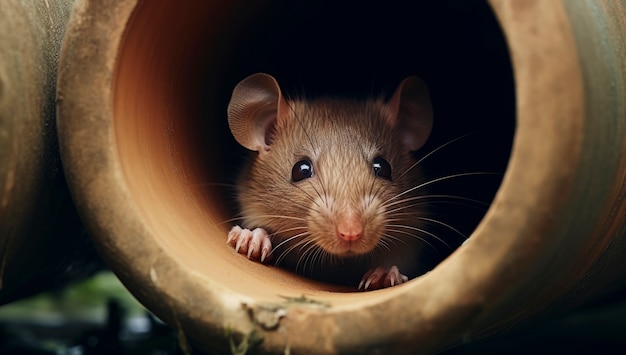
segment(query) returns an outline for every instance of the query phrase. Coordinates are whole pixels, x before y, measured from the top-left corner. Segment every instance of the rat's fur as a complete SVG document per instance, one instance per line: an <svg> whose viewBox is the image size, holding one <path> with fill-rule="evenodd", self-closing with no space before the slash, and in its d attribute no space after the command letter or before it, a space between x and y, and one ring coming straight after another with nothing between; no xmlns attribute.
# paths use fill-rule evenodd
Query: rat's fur
<svg viewBox="0 0 626 355"><path fill-rule="evenodd" d="M258 132L252 139L259 147L259 153L243 171L238 182L238 199L240 204L243 227L251 229L261 227L267 231L273 245L273 260L281 265L321 280L355 284L366 271L380 266L387 268L396 265L406 276L413 277L425 271L420 265L420 251L428 246L419 217L424 214L418 195L424 194L423 189L415 189L423 180L403 136L410 135L413 124L401 122L412 117L400 117L416 111L406 109L401 86L389 102L378 99L355 101L341 99L295 100L284 100L279 91L276 95L277 113L259 126L265 127L260 138ZM354 218L362 224L363 230L358 239L347 241L337 236L338 224L348 218ZM309 178L294 182L291 177L294 164L304 159L310 161L313 167L313 175ZM391 180L375 175L372 163L375 157L383 157L391 165ZM243 137L235 126L232 133L244 145L252 145L250 137ZM231 110L228 120L253 119L243 114L238 118ZM236 122L241 128L254 126ZM429 132L419 132L420 137L427 137ZM255 106L255 114L262 111Z"/></svg>

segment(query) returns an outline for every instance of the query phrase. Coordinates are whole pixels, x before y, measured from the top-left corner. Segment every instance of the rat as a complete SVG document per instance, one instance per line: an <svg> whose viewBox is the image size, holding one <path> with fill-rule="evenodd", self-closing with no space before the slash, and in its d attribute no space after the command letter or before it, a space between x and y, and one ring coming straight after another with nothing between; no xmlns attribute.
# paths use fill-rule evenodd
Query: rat
<svg viewBox="0 0 626 355"><path fill-rule="evenodd" d="M428 246L428 234L418 217L425 207L420 201L422 173L411 153L424 145L432 131L433 115L429 91L423 80L416 76L409 76L400 83L388 101L383 97L360 100L327 97L312 99L289 99L284 96L276 79L266 73L256 73L239 82L234 89L227 110L230 130L238 143L256 153L240 174L237 183L237 197L241 214L241 226L235 225L228 233L227 244L250 259L263 263L273 262L299 273L307 273L319 280L352 284L362 290L373 290L402 284L422 273L419 256Z"/></svg>

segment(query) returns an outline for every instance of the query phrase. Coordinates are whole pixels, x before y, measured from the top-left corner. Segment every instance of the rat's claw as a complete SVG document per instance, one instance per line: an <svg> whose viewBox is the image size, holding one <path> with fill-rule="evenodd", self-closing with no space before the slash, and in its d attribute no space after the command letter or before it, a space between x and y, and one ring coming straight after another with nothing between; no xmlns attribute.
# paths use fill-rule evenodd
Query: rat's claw
<svg viewBox="0 0 626 355"><path fill-rule="evenodd" d="M248 229L243 229L240 234L237 241L235 248L235 252L236 251L241 254L246 254L249 248L249 245L252 235L251 231Z"/></svg>
<svg viewBox="0 0 626 355"><path fill-rule="evenodd" d="M227 239L227 244L234 247L235 251L241 254L247 255L248 259L259 260L263 262L271 256L271 241L266 231L261 228L257 228L251 231L248 229L243 229L238 226L233 226L229 232Z"/></svg>
<svg viewBox="0 0 626 355"><path fill-rule="evenodd" d="M251 231L251 237L248 248L248 257L263 262L271 250L271 242L267 233L263 228L257 228Z"/></svg>
<svg viewBox="0 0 626 355"><path fill-rule="evenodd" d="M237 240L242 231L242 228L237 225L236 225L231 228L231 229L228 234L227 240L227 244L234 247Z"/></svg>
<svg viewBox="0 0 626 355"><path fill-rule="evenodd" d="M389 287L401 284L408 281L408 277L400 273L398 267L394 265L389 270L385 279L384 286L385 287Z"/></svg>
<svg viewBox="0 0 626 355"><path fill-rule="evenodd" d="M267 259L268 261L271 259L271 255L272 245L271 241L265 230L261 229L264 233L264 237L261 244L261 256L260 261L263 262Z"/></svg>
<svg viewBox="0 0 626 355"><path fill-rule="evenodd" d="M382 267L378 267L378 268L370 270L366 272L361 281L358 288L360 290L366 290L370 289L370 285L374 289L380 288L379 283L383 276L385 276L386 272Z"/></svg>
<svg viewBox="0 0 626 355"><path fill-rule="evenodd" d="M408 277L400 273L398 267L395 265L388 269L380 267L370 270L364 274L358 288L360 290L372 290L395 286L404 283L408 281Z"/></svg>

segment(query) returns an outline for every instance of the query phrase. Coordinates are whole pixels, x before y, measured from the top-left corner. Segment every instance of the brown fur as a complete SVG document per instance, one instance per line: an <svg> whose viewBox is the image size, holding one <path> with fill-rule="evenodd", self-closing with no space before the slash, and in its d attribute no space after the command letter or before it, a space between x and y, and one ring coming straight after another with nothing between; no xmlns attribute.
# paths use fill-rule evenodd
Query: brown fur
<svg viewBox="0 0 626 355"><path fill-rule="evenodd" d="M244 220L243 225L249 228L263 227L270 233L275 247L297 234L308 232L303 236L289 241L275 252L280 260L288 246L298 246L286 260L297 265L306 253L324 263L327 259L368 255L372 266L396 264L410 268L423 246L417 239L406 234L418 234L415 230L401 229L404 233L392 231L388 224L397 224L420 228L416 218L420 211L416 208L401 209L415 201L396 204L386 208L386 203L416 196L417 191L395 199L394 197L416 185L419 180L419 167L410 168L414 161L398 137L397 127L392 127L381 113L385 106L381 99L364 102L325 99L312 102L294 101L287 103L291 108L289 119L278 120L276 128L277 133L268 154L256 158L240 178L238 195ZM355 211L364 224L363 237L355 242L347 243L336 237L336 225L345 210ZM314 168L313 178L291 183L291 171L294 164L304 158L310 159ZM376 177L373 172L372 161L377 156L383 156L392 166L392 181ZM326 253L315 256L317 246ZM403 255L410 260L396 260ZM401 208L397 214L388 211Z"/></svg>

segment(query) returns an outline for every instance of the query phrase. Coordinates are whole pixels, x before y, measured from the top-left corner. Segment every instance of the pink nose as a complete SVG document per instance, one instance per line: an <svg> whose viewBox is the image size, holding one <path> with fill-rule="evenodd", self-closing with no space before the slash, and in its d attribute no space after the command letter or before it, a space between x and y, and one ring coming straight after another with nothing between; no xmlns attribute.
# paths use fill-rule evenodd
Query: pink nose
<svg viewBox="0 0 626 355"><path fill-rule="evenodd" d="M363 233L363 225L360 219L355 214L351 213L346 215L341 216L336 226L337 232L338 237L345 241L350 242L355 241L361 238Z"/></svg>

